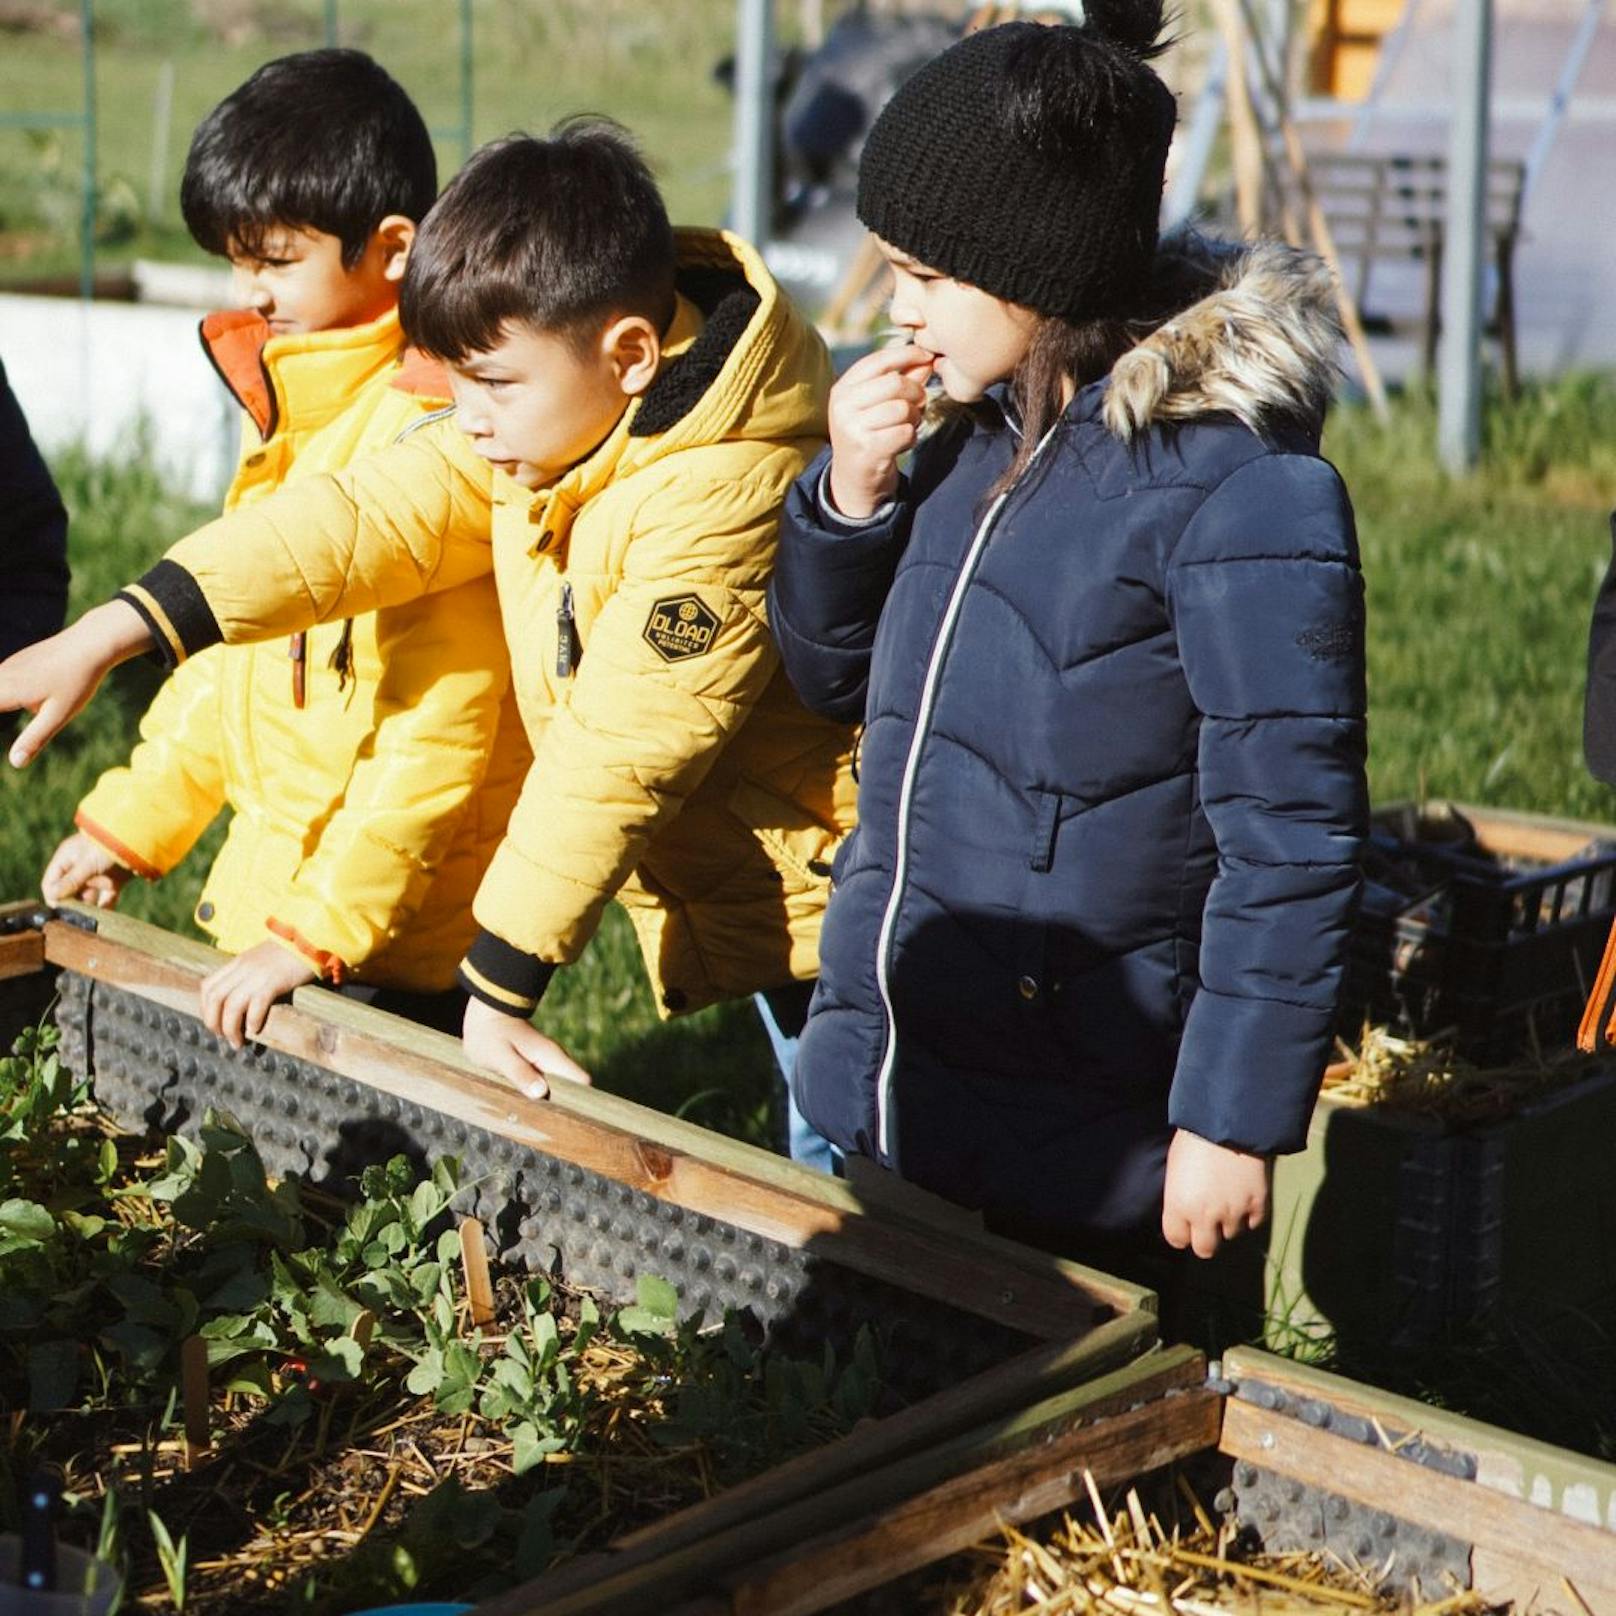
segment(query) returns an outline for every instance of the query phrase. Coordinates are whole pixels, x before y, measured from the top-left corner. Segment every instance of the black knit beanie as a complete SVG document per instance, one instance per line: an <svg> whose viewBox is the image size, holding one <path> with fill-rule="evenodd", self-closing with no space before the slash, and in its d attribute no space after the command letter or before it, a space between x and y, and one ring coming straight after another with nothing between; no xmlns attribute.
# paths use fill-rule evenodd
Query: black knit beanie
<svg viewBox="0 0 1616 1616"><path fill-rule="evenodd" d="M1160 0L1092 0L1082 26L1007 23L971 34L925 65L897 90L870 131L860 162L857 215L877 236L929 267L1014 303L1075 322L1128 312L1146 284L1155 250L1165 161L1177 112L1172 94L1148 65L1162 22Z"/></svg>

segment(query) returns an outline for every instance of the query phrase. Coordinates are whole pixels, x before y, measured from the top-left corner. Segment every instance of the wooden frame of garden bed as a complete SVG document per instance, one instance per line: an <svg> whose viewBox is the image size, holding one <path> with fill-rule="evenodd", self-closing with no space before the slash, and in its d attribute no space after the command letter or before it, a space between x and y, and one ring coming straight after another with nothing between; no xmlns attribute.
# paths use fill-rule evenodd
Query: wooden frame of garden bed
<svg viewBox="0 0 1616 1616"><path fill-rule="evenodd" d="M1227 1396L1219 1447L1225 1455L1366 1508L1387 1512L1413 1527L1455 1538L1469 1547L1471 1585L1491 1601L1515 1600L1518 1609L1582 1616L1616 1616L1616 1466L1250 1348L1228 1352L1221 1366L1233 1393L1253 1384L1282 1393L1283 1406L1270 1408L1240 1395ZM1444 1473L1401 1457L1416 1438L1422 1446L1465 1457L1470 1476ZM1318 1410L1323 1407L1368 1424L1369 1442L1320 1427Z"/></svg>
<svg viewBox="0 0 1616 1616"><path fill-rule="evenodd" d="M1166 1348L1025 1410L871 1470L851 1463L866 1433L857 1432L766 1477L778 1507L740 1519L733 1494L679 1513L590 1557L476 1607L483 1616L808 1616L1087 1496L1089 1476L1102 1488L1122 1484L1171 1461L1213 1453L1256 1467L1286 1489L1295 1513L1396 1519L1406 1541L1437 1533L1460 1540L1470 1587L1537 1616L1616 1616L1616 1467L1251 1349L1231 1351L1209 1384L1204 1359L1190 1348ZM1466 1462L1473 1475L1433 1469L1430 1453ZM1264 1546L1285 1549L1309 1546L1272 1528Z"/></svg>
<svg viewBox="0 0 1616 1616"><path fill-rule="evenodd" d="M1015 1244L877 1185L858 1188L595 1089L558 1083L549 1101L531 1100L465 1062L456 1040L420 1029L320 990L305 989L272 1011L261 1044L398 1100L409 1111L439 1113L701 1216L728 1222L789 1250L808 1249L820 1261L1013 1331L1023 1345L1004 1360L810 1455L737 1486L631 1547L638 1558L659 1561L680 1544L705 1544L713 1534L750 1530L759 1517L801 1507L820 1529L863 1498L856 1479L904 1465L925 1467L929 1452L989 1421L1013 1427L1023 1410L1107 1376L1156 1346L1155 1297L1147 1290ZM95 991L105 988L148 1007L153 1036L194 1049L211 1038L196 1023L200 980L221 958L212 950L124 916L74 907L0 937L0 972L22 977L50 968L73 974L91 1026ZM35 919L29 905L0 909L0 926ZM85 1031L87 1061L97 1035Z"/></svg>
<svg viewBox="0 0 1616 1616"><path fill-rule="evenodd" d="M791 1248L809 1247L826 1260L1042 1340L1074 1340L1109 1319L1138 1312L1153 1316L1156 1298L1149 1290L994 1236L895 1194L889 1202L876 1186L851 1187L845 1182L595 1088L558 1082L548 1100L533 1101L464 1059L458 1041L315 988L302 988L290 1004L273 1007L259 1043L397 1098L555 1156L692 1212L724 1220ZM199 981L222 960L217 951L125 916L68 904L73 916L1 939L22 971L38 960L197 1019Z"/></svg>

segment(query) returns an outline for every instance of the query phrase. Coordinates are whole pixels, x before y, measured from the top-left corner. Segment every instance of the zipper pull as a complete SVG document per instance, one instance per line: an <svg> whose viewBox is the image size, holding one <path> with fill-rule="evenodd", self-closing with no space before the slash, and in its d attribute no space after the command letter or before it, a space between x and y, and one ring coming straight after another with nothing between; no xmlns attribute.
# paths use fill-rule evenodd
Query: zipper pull
<svg viewBox="0 0 1616 1616"><path fill-rule="evenodd" d="M292 666L292 685L294 708L301 709L305 706L306 696L306 634L298 631L289 638L288 653Z"/></svg>
<svg viewBox="0 0 1616 1616"><path fill-rule="evenodd" d="M557 634L556 676L563 679L571 677L574 670L576 655L575 624L573 606L573 590L570 582L563 582L560 603L556 614Z"/></svg>

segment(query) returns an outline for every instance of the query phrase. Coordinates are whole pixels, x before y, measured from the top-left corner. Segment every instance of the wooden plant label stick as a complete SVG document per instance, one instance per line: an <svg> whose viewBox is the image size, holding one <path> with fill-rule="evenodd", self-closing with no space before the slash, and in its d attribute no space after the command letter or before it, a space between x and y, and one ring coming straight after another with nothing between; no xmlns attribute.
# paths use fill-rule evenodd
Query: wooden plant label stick
<svg viewBox="0 0 1616 1616"><path fill-rule="evenodd" d="M463 1266L471 1323L474 1328L492 1324L495 1314L482 1225L478 1219L468 1217L461 1222L459 1229Z"/></svg>
<svg viewBox="0 0 1616 1616"><path fill-rule="evenodd" d="M186 1338L181 1347L181 1372L185 1453L185 1469L191 1469L204 1458L210 1447L207 1341L197 1334Z"/></svg>

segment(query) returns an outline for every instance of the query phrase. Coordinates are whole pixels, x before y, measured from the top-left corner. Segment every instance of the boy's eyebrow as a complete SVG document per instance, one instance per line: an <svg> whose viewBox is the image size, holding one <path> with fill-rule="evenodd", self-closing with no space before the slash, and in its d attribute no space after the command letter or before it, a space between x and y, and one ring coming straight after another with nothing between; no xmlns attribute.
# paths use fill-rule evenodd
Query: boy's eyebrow
<svg viewBox="0 0 1616 1616"><path fill-rule="evenodd" d="M290 232L280 231L275 233L266 232L258 236L250 248L238 238L231 238L226 256L232 259L241 259L253 262L262 263L289 258L294 246L294 240Z"/></svg>
<svg viewBox="0 0 1616 1616"><path fill-rule="evenodd" d="M503 362L490 356L469 356L461 360L449 362L448 368L455 373L475 379L514 379L515 372Z"/></svg>

